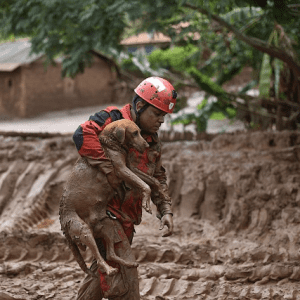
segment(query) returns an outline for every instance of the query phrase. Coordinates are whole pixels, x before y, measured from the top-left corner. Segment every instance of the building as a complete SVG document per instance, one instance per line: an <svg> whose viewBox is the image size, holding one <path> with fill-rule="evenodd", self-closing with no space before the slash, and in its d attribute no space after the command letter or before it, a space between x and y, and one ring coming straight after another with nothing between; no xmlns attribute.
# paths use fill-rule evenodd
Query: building
<svg viewBox="0 0 300 300"><path fill-rule="evenodd" d="M46 69L44 63L45 59L44 55L30 55L31 45L29 39L24 39L18 41L0 44L0 117L30 117L44 112L110 103L112 102L114 95L114 84L116 80L115 64L112 60L93 50L94 60L92 66L85 69L85 73L77 75L74 79L61 77L61 64L59 59L56 66L50 66Z"/></svg>
<svg viewBox="0 0 300 300"><path fill-rule="evenodd" d="M159 32L150 33L144 32L137 35L132 36L121 41L121 45L126 48L129 53L132 53L138 50L143 51L147 54L150 54L154 49L161 48L166 48L170 46L171 42L171 38Z"/></svg>

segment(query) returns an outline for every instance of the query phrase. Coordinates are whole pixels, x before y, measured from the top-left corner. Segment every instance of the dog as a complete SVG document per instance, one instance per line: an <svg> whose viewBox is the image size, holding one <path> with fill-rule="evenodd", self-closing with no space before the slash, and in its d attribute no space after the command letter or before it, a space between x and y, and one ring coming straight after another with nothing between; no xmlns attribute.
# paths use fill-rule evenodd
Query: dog
<svg viewBox="0 0 300 300"><path fill-rule="evenodd" d="M67 181L61 198L59 211L61 228L66 237L70 248L81 269L86 273L95 276L87 267L81 254L78 247L84 251L89 247L97 261L98 269L110 276L117 273L118 269L112 267L107 264L99 252L95 239L100 238L105 239L106 247L107 259L128 267L136 267L139 265L134 261L126 261L116 255L114 251L114 231L113 220L107 216L107 204L114 196L115 192L108 182L104 173L100 172L89 164L85 158L82 157L77 160ZM126 186L136 190L142 196L142 206L147 212L151 213L150 201L151 197L151 190L161 194L162 197L169 197L161 188L158 180L136 169L132 171L126 166L128 149L132 147L142 153L150 146L141 135L139 127L133 122L127 119L123 119L111 123L106 126L99 136L99 139L106 155L110 158L118 178L125 182Z"/></svg>

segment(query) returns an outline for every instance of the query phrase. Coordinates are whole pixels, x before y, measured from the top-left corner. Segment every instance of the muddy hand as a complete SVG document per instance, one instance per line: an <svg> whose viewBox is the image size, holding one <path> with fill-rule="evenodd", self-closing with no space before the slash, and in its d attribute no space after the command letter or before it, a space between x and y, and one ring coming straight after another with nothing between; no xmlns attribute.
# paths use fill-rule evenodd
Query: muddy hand
<svg viewBox="0 0 300 300"><path fill-rule="evenodd" d="M161 236L163 237L167 237L171 235L172 235L173 231L173 218L172 214L168 213L164 215L161 220L161 225L159 229L160 230L161 230L166 226L168 227L168 231Z"/></svg>
<svg viewBox="0 0 300 300"><path fill-rule="evenodd" d="M116 268L114 268L110 266L105 262L99 262L98 265L98 269L102 272L100 273L105 273L109 276L111 276L117 273L118 273L119 270Z"/></svg>
<svg viewBox="0 0 300 300"><path fill-rule="evenodd" d="M145 210L147 212L150 214L152 214L152 211L150 201L152 199L148 196L144 196L142 202L142 206Z"/></svg>

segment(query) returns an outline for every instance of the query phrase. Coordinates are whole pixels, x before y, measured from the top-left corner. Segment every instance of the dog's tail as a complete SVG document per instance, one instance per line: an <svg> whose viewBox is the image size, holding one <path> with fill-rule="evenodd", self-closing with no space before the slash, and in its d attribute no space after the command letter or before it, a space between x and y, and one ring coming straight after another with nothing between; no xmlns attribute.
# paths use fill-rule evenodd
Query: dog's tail
<svg viewBox="0 0 300 300"><path fill-rule="evenodd" d="M76 260L80 267L85 273L95 277L97 277L87 266L81 254L77 245L72 239L70 235L69 235L67 231L64 232L66 238L68 242L69 247L71 250Z"/></svg>
<svg viewBox="0 0 300 300"><path fill-rule="evenodd" d="M68 245L72 252L76 260L80 267L85 273L95 277L96 275L89 269L88 268L79 250L77 245L72 239L68 232L68 221L70 218L69 214L64 209L64 197L62 197L59 210L59 218L61 225L61 229L63 232L65 236L68 243Z"/></svg>

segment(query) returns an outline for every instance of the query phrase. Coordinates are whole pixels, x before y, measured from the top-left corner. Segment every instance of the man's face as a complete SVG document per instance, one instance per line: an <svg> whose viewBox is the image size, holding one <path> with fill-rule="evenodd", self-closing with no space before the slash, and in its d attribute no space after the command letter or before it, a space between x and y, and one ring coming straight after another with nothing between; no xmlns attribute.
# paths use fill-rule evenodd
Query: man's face
<svg viewBox="0 0 300 300"><path fill-rule="evenodd" d="M140 119L140 126L142 130L148 133L152 134L157 132L162 123L164 123L164 118L167 113L160 110L152 106L150 106L141 114Z"/></svg>

